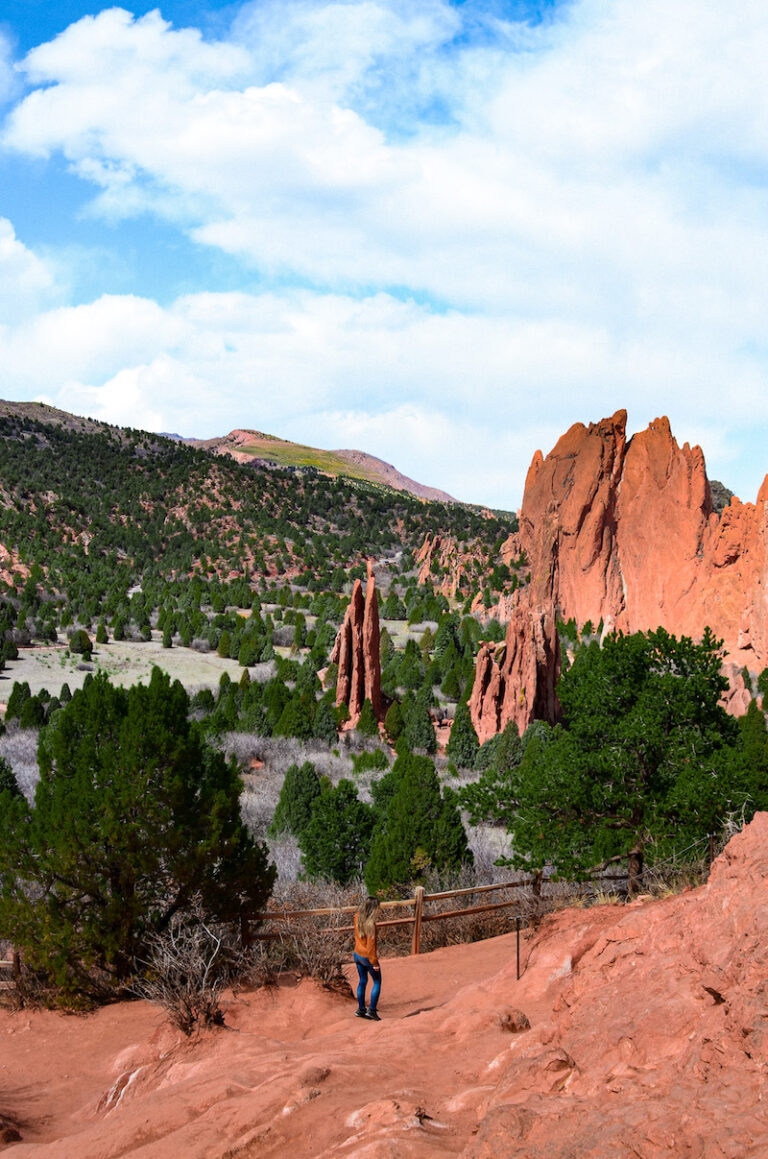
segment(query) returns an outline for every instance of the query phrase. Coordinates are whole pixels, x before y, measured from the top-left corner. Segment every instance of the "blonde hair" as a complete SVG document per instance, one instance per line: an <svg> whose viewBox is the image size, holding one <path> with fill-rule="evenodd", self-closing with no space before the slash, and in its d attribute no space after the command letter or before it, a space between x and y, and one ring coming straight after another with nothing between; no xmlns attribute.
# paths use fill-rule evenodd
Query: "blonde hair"
<svg viewBox="0 0 768 1159"><path fill-rule="evenodd" d="M373 897L368 897L361 902L357 912L357 919L358 931L366 938L372 936L375 930L375 917L379 908L379 902L377 898Z"/></svg>

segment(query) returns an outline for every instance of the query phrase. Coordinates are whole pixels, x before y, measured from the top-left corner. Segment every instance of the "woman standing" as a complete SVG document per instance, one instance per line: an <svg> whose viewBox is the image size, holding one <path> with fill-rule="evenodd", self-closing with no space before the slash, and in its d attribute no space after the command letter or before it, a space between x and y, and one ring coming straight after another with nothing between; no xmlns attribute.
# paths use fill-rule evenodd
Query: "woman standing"
<svg viewBox="0 0 768 1159"><path fill-rule="evenodd" d="M377 954L375 918L380 905L376 898L368 897L360 905L354 917L355 942L354 959L359 978L357 992L358 1008L355 1013L357 1017L376 1021L380 1020L377 1009L381 985L381 971ZM366 1011L366 990L369 975L372 980L372 987L369 1006Z"/></svg>

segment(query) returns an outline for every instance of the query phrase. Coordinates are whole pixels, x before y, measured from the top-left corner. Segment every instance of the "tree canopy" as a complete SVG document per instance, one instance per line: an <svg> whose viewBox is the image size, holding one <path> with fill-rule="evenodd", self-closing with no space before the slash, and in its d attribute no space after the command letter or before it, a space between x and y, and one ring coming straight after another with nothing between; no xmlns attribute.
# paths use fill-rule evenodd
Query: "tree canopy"
<svg viewBox="0 0 768 1159"><path fill-rule="evenodd" d="M26 960L67 993L95 993L122 981L134 968L149 935L160 931L198 895L208 913L224 921L262 907L275 877L263 847L250 838L239 814L240 779L233 763L203 743L198 727L188 720L189 701L183 688L155 667L149 685L117 689L99 674L56 713L41 734L38 753L40 776L33 808L22 798L9 802L0 819L0 929L24 950Z"/></svg>
<svg viewBox="0 0 768 1159"><path fill-rule="evenodd" d="M577 877L610 860L628 857L632 878L641 870L645 848L653 842L658 854L687 846L715 829L728 810L744 802L744 788L729 770L730 745L738 739L738 726L718 702L728 683L721 673L722 647L707 628L700 643L658 631L608 637L601 648L596 641L579 649L572 667L562 676L558 688L563 724L530 741L520 762L505 782L506 799L498 801L496 810L506 816L514 850L513 864L539 869L549 860L559 873Z"/></svg>

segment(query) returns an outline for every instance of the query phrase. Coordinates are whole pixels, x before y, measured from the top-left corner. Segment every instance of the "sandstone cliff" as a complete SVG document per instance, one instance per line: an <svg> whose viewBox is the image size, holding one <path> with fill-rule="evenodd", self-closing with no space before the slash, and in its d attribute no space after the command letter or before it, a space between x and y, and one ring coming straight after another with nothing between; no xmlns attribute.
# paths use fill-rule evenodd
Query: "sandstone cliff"
<svg viewBox="0 0 768 1159"><path fill-rule="evenodd" d="M663 628L699 639L706 624L724 641L730 664L759 672L768 664L768 607L766 603L768 524L768 476L754 505L733 497L720 516L715 512L701 448L676 444L667 418L656 419L646 430L626 440L626 412L622 410L598 423L572 426L545 458L537 451L527 475L518 533L506 542L501 552L506 561L525 551L532 579L510 623L505 654L499 656L497 665L501 682L518 679L517 670L534 671L531 656L519 657L521 647L541 656L541 643L532 625L574 618L579 627L587 621L628 632ZM557 672L543 671L539 663L536 690L504 689L504 705L497 705L499 728L513 718L522 730L534 718L534 703L551 700L549 688ZM486 730L495 711L480 692L472 713L476 726ZM728 703L733 711L743 711L745 695L733 695ZM557 663L555 638L548 634L548 646L553 662ZM520 620L528 615L532 630L521 632Z"/></svg>

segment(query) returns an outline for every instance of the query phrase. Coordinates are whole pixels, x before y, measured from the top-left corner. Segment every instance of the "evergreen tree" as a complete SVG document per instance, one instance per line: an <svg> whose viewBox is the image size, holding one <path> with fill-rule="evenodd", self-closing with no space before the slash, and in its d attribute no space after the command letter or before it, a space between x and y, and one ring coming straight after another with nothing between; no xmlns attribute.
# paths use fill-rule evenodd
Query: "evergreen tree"
<svg viewBox="0 0 768 1159"><path fill-rule="evenodd" d="M628 861L631 890L638 885L646 845L652 840L656 856L666 856L716 830L727 812L743 803L743 792L729 773L728 749L738 737L738 727L718 702L727 684L721 672L722 648L707 628L700 645L660 630L606 638L602 649L596 641L582 646L557 687L564 723L553 731L548 745L532 740L511 780L507 803L515 864L539 867L551 860L561 873L577 877L609 859L624 856Z"/></svg>
<svg viewBox="0 0 768 1159"><path fill-rule="evenodd" d="M8 794L11 799L15 799L22 798L22 793L10 764L6 758L0 757L0 812L2 812L2 801L7 799L3 794Z"/></svg>
<svg viewBox="0 0 768 1159"><path fill-rule="evenodd" d="M38 696L31 697L26 700L22 706L19 718L19 723L22 728L41 728L45 722L45 713L42 701Z"/></svg>
<svg viewBox="0 0 768 1159"><path fill-rule="evenodd" d="M422 698L409 695L404 700L401 707L404 724L402 736L410 749L420 749L431 755L436 751L436 738L429 709Z"/></svg>
<svg viewBox="0 0 768 1159"><path fill-rule="evenodd" d="M6 723L15 718L20 718L23 706L31 698L31 691L28 682L18 682L14 681L8 701L5 718Z"/></svg>
<svg viewBox="0 0 768 1159"><path fill-rule="evenodd" d="M209 915L227 921L262 907L274 877L263 847L253 842L241 820L239 801L241 784L235 765L204 745L197 727L188 721L188 699L181 685L154 668L149 685L125 689L113 687L102 674L91 679L54 717L42 734L39 747L40 776L33 809L25 805L5 815L0 823L0 928L22 949L29 964L42 972L68 995L103 993L110 979L119 985L146 952L146 936L159 931L198 893Z"/></svg>
<svg viewBox="0 0 768 1159"><path fill-rule="evenodd" d="M81 654L86 658L90 658L93 646L92 642L87 632L82 628L76 630L69 639L69 649L72 654Z"/></svg>
<svg viewBox="0 0 768 1159"><path fill-rule="evenodd" d="M359 800L353 782L343 778L337 786L323 793L313 804L310 821L299 837L305 871L310 878L323 877L345 885L355 878L361 876L369 855L371 838L375 822L375 815L372 808Z"/></svg>
<svg viewBox="0 0 768 1159"><path fill-rule="evenodd" d="M307 760L300 766L294 763L287 768L276 810L268 832L274 836L287 831L298 838L309 822L314 801L321 795L321 785L316 768Z"/></svg>
<svg viewBox="0 0 768 1159"><path fill-rule="evenodd" d="M384 722L385 728L388 735L394 745L398 742L402 734L404 727L401 706L397 700L394 700L387 711Z"/></svg>
<svg viewBox="0 0 768 1159"><path fill-rule="evenodd" d="M363 703L358 721L355 729L361 734L365 736L378 736L378 723L374 714L372 705L370 699L366 698Z"/></svg>
<svg viewBox="0 0 768 1159"><path fill-rule="evenodd" d="M472 860L464 835L463 854L457 853L462 844L457 825L463 830L454 795L445 800L441 795L439 783L432 761L407 750L401 743L393 770L379 781L373 798L378 810L386 806L385 818L377 827L372 840L370 857L365 870L366 885L371 893L396 887L406 887L424 868L433 867L439 871L458 868L459 864Z"/></svg>
<svg viewBox="0 0 768 1159"><path fill-rule="evenodd" d="M334 712L328 701L324 698L317 703L313 724L313 736L317 739L322 740L331 745L335 745L339 741Z"/></svg>
<svg viewBox="0 0 768 1159"><path fill-rule="evenodd" d="M294 694L286 703L273 729L273 735L278 736L295 737L302 740L307 740L313 736L314 699L307 694Z"/></svg>
<svg viewBox="0 0 768 1159"><path fill-rule="evenodd" d="M447 755L451 757L459 768L473 768L475 760L479 747L479 743L471 717L469 706L465 703L460 703L457 707L455 716L446 750Z"/></svg>

